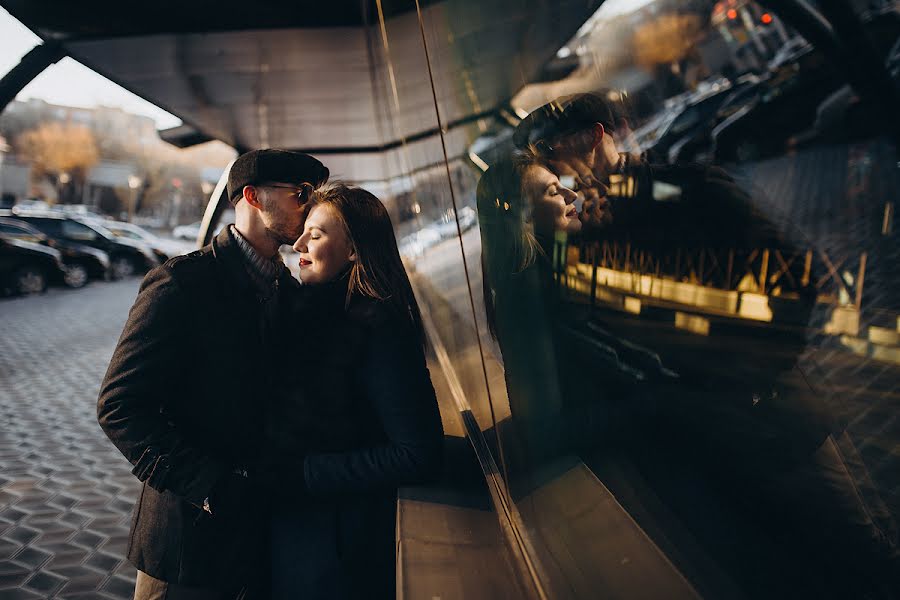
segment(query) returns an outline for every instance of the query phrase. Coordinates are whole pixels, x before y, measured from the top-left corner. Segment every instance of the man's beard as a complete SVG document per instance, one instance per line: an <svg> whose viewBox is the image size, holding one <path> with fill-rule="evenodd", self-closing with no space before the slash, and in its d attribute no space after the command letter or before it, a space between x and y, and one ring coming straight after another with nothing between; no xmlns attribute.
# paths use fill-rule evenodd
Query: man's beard
<svg viewBox="0 0 900 600"><path fill-rule="evenodd" d="M267 237L273 241L281 245L291 245L296 241L300 234L287 231L278 224L273 224L273 226L266 226L265 229Z"/></svg>

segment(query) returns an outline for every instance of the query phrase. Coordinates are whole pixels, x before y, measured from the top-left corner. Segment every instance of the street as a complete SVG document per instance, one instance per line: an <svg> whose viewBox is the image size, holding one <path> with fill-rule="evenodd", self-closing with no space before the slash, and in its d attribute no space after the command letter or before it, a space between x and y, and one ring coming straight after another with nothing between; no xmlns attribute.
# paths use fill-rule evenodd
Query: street
<svg viewBox="0 0 900 600"><path fill-rule="evenodd" d="M0 498L0 599L57 598L132 598L135 570L124 559L133 504L140 488L128 462L106 438L96 421L96 401L100 383L138 288L140 276L119 282L91 284L80 290L53 288L44 295L0 300Z"/></svg>

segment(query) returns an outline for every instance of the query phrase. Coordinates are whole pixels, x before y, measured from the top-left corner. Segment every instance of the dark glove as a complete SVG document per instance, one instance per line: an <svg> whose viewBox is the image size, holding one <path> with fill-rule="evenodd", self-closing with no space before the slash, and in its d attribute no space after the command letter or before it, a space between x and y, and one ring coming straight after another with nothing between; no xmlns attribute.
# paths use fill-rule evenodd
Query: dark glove
<svg viewBox="0 0 900 600"><path fill-rule="evenodd" d="M220 519L232 519L251 514L249 509L253 492L253 487L249 479L242 474L231 472L220 479L212 489L208 499L208 509L213 518Z"/></svg>

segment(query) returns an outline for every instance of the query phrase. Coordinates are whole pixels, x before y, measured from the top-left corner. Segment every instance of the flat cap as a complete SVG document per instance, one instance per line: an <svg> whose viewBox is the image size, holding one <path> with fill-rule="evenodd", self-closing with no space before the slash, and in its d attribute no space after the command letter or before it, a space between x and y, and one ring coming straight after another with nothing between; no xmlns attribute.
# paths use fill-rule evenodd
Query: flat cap
<svg viewBox="0 0 900 600"><path fill-rule="evenodd" d="M513 134L513 141L516 147L523 148L541 141L546 141L592 127L595 123L600 123L609 131L614 130L616 121L613 109L603 97L588 92L559 98L536 109L518 124Z"/></svg>
<svg viewBox="0 0 900 600"><path fill-rule="evenodd" d="M307 154L277 149L261 149L244 153L236 159L229 172L227 187L228 196L233 204L239 199L245 186L276 182L295 184L309 183L317 188L328 180L329 170L317 159Z"/></svg>

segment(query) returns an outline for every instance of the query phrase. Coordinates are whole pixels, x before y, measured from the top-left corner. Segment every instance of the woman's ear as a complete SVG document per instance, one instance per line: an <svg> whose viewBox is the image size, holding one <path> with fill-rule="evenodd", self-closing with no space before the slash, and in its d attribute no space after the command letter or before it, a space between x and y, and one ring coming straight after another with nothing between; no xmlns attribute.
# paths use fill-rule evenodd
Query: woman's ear
<svg viewBox="0 0 900 600"><path fill-rule="evenodd" d="M355 262L357 259L357 254L355 250L351 250L351 252L348 258L349 262Z"/></svg>

